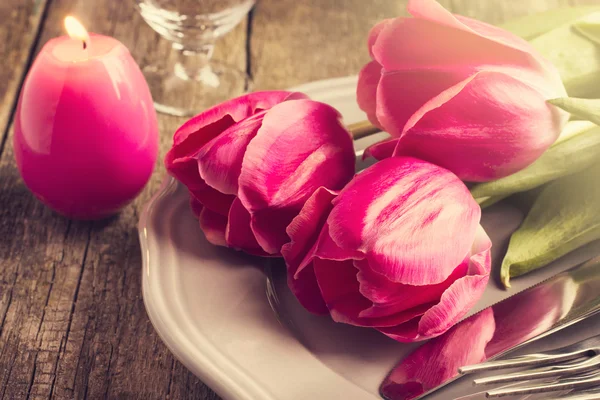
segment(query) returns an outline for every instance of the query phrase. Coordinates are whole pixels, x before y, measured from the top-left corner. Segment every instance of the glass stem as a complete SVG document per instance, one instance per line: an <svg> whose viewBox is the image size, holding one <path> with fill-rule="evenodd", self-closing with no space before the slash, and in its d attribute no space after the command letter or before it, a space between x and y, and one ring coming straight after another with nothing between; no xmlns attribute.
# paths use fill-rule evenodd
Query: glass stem
<svg viewBox="0 0 600 400"><path fill-rule="evenodd" d="M175 45L173 47L177 52L177 61L175 65L175 73L180 79L201 81L206 84L217 87L218 83L218 78L211 69L210 64L214 49L214 42L209 42L193 49L182 47Z"/></svg>

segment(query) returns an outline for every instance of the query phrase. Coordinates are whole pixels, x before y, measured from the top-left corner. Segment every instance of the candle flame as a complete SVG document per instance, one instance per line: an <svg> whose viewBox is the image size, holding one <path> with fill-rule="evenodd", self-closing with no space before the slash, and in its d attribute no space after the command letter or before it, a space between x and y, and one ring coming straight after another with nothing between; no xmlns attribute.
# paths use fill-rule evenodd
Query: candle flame
<svg viewBox="0 0 600 400"><path fill-rule="evenodd" d="M67 16L64 21L65 28L68 34L71 38L80 39L83 43L84 50L86 47L90 40L88 32L85 28L75 17L71 16Z"/></svg>

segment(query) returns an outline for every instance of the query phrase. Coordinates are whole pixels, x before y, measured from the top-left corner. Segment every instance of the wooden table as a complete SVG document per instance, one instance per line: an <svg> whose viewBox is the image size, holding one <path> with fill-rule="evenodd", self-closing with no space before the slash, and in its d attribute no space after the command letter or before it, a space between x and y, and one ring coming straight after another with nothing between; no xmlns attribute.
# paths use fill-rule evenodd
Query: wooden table
<svg viewBox="0 0 600 400"><path fill-rule="evenodd" d="M141 261L136 226L141 207L157 189L165 174L162 158L170 146L173 132L183 120L159 114L161 137L160 155L154 175L143 193L115 218L97 222L70 221L52 212L37 201L24 186L15 165L12 142L14 109L21 84L33 58L50 38L63 34L62 21L67 14L75 14L90 31L115 36L127 46L141 66L173 60L169 45L147 26L133 7L134 0L1 0L0 5L0 263L0 399L90 398L139 399L217 399L216 395L173 357L157 336L145 312L141 292ZM365 42L368 30L377 20L405 13L406 0L259 0L258 5L243 23L219 42L216 56L247 70L253 79L255 89L275 89L319 79L356 74L368 58ZM496 24L513 17L557 7L579 4L600 4L600 0L444 0L443 5L455 12Z"/></svg>

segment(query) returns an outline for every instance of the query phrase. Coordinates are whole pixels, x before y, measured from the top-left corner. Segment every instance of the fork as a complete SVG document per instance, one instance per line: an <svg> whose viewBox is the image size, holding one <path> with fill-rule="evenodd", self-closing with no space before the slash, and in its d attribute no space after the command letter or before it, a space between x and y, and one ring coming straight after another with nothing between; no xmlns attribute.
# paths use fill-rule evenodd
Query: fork
<svg viewBox="0 0 600 400"><path fill-rule="evenodd" d="M522 395L552 392L569 392L554 398L575 400L600 399L600 382L600 334L571 345L544 352L535 353L501 360L486 362L460 368L459 372L464 375L488 371L521 368L520 371L491 376L474 380L474 385L484 385L514 383L523 383L523 385L514 385L488 390L485 397L496 397Z"/></svg>

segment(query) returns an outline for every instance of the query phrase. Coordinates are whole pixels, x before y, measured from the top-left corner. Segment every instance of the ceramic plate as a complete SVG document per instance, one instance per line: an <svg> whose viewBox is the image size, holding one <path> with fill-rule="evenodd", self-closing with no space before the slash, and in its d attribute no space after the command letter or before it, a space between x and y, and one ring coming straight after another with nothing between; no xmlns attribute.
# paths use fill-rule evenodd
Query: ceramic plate
<svg viewBox="0 0 600 400"><path fill-rule="evenodd" d="M239 252L212 246L207 242L190 210L186 190L169 177L144 210L139 225L143 262L143 295L148 314L157 332L176 357L189 369L225 399L264 400L339 399L379 399L378 386L392 366L415 346L398 343L372 330L337 324L325 317L313 316L302 309L285 285L285 274L281 262L251 257ZM347 124L366 119L355 103L356 76L317 82L295 88L308 94L311 98L331 104L341 112ZM595 250L588 247L546 268L515 281L511 292L501 291L493 279L474 312L591 256ZM520 223L522 216L518 210L504 205L497 205L485 212L482 222L494 244L493 257L497 265L510 234ZM453 392L463 391L467 386L453 385ZM448 399L448 394L442 393L433 398ZM358 145L363 146L374 139L363 139Z"/></svg>

